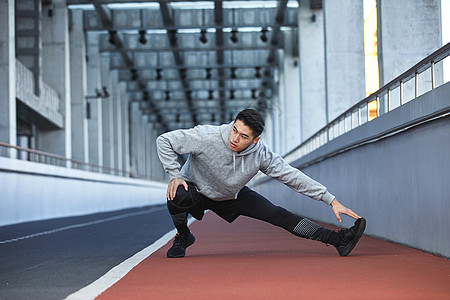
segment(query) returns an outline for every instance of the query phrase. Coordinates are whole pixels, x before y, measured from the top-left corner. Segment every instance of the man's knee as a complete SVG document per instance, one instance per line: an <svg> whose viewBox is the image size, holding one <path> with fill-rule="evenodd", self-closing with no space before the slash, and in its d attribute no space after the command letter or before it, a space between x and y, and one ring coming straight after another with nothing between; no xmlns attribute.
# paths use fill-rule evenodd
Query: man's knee
<svg viewBox="0 0 450 300"><path fill-rule="evenodd" d="M172 215L172 211L173 212L177 213L186 211L194 205L194 199L191 191L192 187L190 185L188 191L185 190L184 186L180 185L177 189L176 194L173 200L169 200L167 201L167 205Z"/></svg>
<svg viewBox="0 0 450 300"><path fill-rule="evenodd" d="M189 213L198 220L200 220L203 218L204 210L201 204L201 196L196 190L194 185L188 183L188 191L185 190L184 186L178 186L176 194L173 200L167 200L167 206L169 211L171 215L178 214L184 212Z"/></svg>

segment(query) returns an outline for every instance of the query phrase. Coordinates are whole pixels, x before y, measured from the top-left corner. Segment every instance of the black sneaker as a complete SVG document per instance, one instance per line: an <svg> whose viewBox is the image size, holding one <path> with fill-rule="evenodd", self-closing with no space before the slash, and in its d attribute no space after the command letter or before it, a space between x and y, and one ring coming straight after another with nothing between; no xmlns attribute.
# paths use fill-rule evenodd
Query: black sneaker
<svg viewBox="0 0 450 300"><path fill-rule="evenodd" d="M168 258L181 258L185 256L186 248L193 244L195 242L195 238L193 234L190 232L188 236L183 236L178 233L175 237L173 244L173 246L168 250L166 254Z"/></svg>
<svg viewBox="0 0 450 300"><path fill-rule="evenodd" d="M338 232L339 244L338 246L335 246L340 256L347 256L353 249L359 240L363 233L365 229L366 225L366 221L364 218L356 219L354 226L348 229L342 229Z"/></svg>

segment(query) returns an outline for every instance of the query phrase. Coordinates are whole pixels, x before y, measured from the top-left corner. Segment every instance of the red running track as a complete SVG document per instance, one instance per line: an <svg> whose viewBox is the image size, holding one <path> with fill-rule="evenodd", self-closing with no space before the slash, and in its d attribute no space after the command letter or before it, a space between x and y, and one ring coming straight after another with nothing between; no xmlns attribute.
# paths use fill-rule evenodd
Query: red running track
<svg viewBox="0 0 450 300"><path fill-rule="evenodd" d="M190 226L197 240L195 244L188 248L186 257L179 259L169 259L164 256L172 242L158 250L134 268L123 278L96 299L109 299L446 299L450 299L450 264L449 260L403 246L369 237L363 236L349 257L340 257L334 247L327 247L319 242L298 238L281 229L257 220L241 217L230 225L212 213L207 213L203 221L195 222Z"/></svg>

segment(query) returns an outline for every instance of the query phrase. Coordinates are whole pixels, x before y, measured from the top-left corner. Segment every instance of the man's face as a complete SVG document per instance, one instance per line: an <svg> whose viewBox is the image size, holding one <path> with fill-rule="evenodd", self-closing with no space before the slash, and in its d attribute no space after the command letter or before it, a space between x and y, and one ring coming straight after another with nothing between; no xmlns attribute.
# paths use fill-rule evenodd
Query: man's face
<svg viewBox="0 0 450 300"><path fill-rule="evenodd" d="M242 151L252 144L256 144L259 141L260 137L254 138L251 128L246 125L240 120L236 120L231 129L229 137L228 146L232 151L238 152Z"/></svg>

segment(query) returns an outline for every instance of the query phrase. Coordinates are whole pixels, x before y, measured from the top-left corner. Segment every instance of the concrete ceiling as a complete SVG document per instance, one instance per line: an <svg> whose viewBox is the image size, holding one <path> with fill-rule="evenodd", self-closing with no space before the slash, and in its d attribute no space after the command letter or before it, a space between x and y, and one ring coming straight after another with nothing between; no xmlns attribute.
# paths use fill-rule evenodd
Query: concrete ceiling
<svg viewBox="0 0 450 300"><path fill-rule="evenodd" d="M277 88L276 79L278 70L277 51L287 46L283 39L284 31L296 34L298 1L137 1L107 1L67 0L70 9L82 8L84 12L84 27L86 32L95 32L99 35L101 52L110 56L111 69L118 70L120 82L126 82L130 100L139 101L141 110L163 131L171 130L182 127L191 127L197 124L219 124L228 122L242 109L248 107L256 108L264 113L269 107Z"/></svg>

